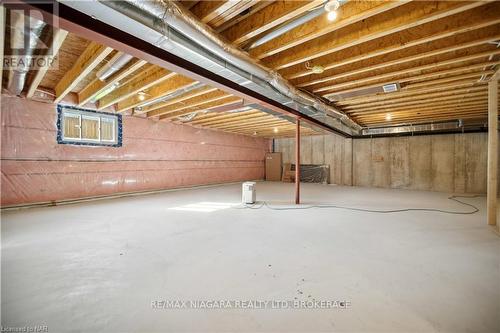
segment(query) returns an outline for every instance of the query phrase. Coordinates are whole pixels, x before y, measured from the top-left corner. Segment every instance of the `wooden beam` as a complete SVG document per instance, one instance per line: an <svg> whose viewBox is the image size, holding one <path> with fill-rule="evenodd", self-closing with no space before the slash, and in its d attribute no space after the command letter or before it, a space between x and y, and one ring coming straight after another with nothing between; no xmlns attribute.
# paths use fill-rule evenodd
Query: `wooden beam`
<svg viewBox="0 0 500 333"><path fill-rule="evenodd" d="M244 112L234 114L234 113L218 115L214 115L207 119L197 119L191 123L204 126L209 126L229 124L237 121L241 121L250 119L254 119L256 117L260 116L262 112L255 110L252 110Z"/></svg>
<svg viewBox="0 0 500 333"><path fill-rule="evenodd" d="M498 6L495 4L491 4L474 9L463 14L455 15L433 22L418 26L405 30L393 35L389 35L366 42L360 45L357 45L314 59L311 64L317 65L321 65L326 71L356 62L365 60L391 53L400 52L412 48L429 44L441 43L442 39L448 39L452 38L459 42L481 38L486 31L499 31L493 26L500 23L500 19L496 13L493 6ZM299 84L319 76L313 73L302 64L299 64L280 70L280 74L289 79L303 78L300 80L295 80L294 83Z"/></svg>
<svg viewBox="0 0 500 333"><path fill-rule="evenodd" d="M204 24L209 22L222 13L223 13L236 4L234 1L201 1L191 8L191 12L199 18Z"/></svg>
<svg viewBox="0 0 500 333"><path fill-rule="evenodd" d="M134 95L141 91L147 90L147 89L176 75L177 74L153 65L151 65L146 67L139 73L132 78L128 83L121 86L99 100L98 109L102 109L119 102Z"/></svg>
<svg viewBox="0 0 500 333"><path fill-rule="evenodd" d="M244 20L273 3L274 1L261 0L261 1L256 2L258 3L251 7L244 13L241 13L236 17L226 22L220 26L215 29L218 33L221 33L226 30Z"/></svg>
<svg viewBox="0 0 500 333"><path fill-rule="evenodd" d="M479 82L476 80L465 79L437 86L426 87L418 89L407 91L408 90L403 91L384 94L379 95L370 97L355 99L345 100L337 102L336 104L342 106L367 104L365 103L387 101L389 102L413 100L427 96L426 93L437 93L443 90L447 91L451 88L456 88L460 87L485 85L485 82Z"/></svg>
<svg viewBox="0 0 500 333"><path fill-rule="evenodd" d="M398 108L391 108L375 110L369 110L350 112L349 115L353 117L362 117L368 115L376 115L389 113L393 114L399 112L413 112L418 113L422 111L422 110L438 112L448 109L452 108L456 110L479 107L483 107L487 106L487 102L484 93L479 99L467 100L461 100L458 102L454 100L441 102L437 102L413 106L409 106Z"/></svg>
<svg viewBox="0 0 500 333"><path fill-rule="evenodd" d="M457 95L453 96L447 96L431 99L428 101L417 101L402 103L395 105L385 105L374 107L370 107L362 109L356 109L345 112L350 115L354 115L374 113L385 112L387 113L417 108L421 108L440 107L446 105L450 105L465 104L469 105L483 103L487 98L487 92L485 91L468 94L467 96L461 96Z"/></svg>
<svg viewBox="0 0 500 333"><path fill-rule="evenodd" d="M383 119L376 121L359 121L363 126L370 127L383 125L386 126L411 123L413 124L422 123L426 123L438 121L450 121L460 119L464 120L471 119L487 119L487 111L481 112L477 111L472 114L461 114L449 115L445 116L437 115L433 116L429 115L419 118L415 117L410 117L398 119L399 120L389 121Z"/></svg>
<svg viewBox="0 0 500 333"><path fill-rule="evenodd" d="M119 70L106 80L102 81L97 78L90 83L79 92L78 93L78 105L82 106L112 87L120 83L120 81L124 79L136 71L144 66L147 62L142 60L134 59L129 64Z"/></svg>
<svg viewBox="0 0 500 333"><path fill-rule="evenodd" d="M162 102L152 104L141 108L142 110L138 113L144 113L175 104L191 99L195 97L203 95L217 90L217 88L213 88L208 86L203 86L203 87L191 91L178 97Z"/></svg>
<svg viewBox="0 0 500 333"><path fill-rule="evenodd" d="M223 91L217 90L209 93L203 94L183 102L177 103L148 112L147 113L147 117L159 116L173 112L186 110L187 109L191 109L208 102L212 102L220 100L231 96Z"/></svg>
<svg viewBox="0 0 500 333"><path fill-rule="evenodd" d="M319 0L307 1L287 1L281 0L279 1L275 1L270 5L261 10L256 12L244 20L226 30L222 34L223 36L234 44L239 45L260 34L289 20L317 6L321 5L324 2Z"/></svg>
<svg viewBox="0 0 500 333"><path fill-rule="evenodd" d="M409 0L399 1L376 1L353 1L345 3L339 10L339 20L332 22L327 19L327 14L325 13L314 19L291 30L262 45L256 47L250 50L250 55L258 59L262 59L322 36L331 32L389 10L402 5Z"/></svg>
<svg viewBox="0 0 500 333"><path fill-rule="evenodd" d="M434 98L453 96L457 98L461 97L473 92L484 92L486 89L486 82L479 82L477 86L466 87L447 91L429 92L420 94L416 96L398 98L386 100L375 101L365 102L358 104L354 104L346 105L342 106L342 109L347 110L372 109L378 106L383 106L398 105L402 103L415 101L419 103L426 103Z"/></svg>
<svg viewBox="0 0 500 333"><path fill-rule="evenodd" d="M463 66L446 70L432 72L419 75L402 78L398 78L397 80L400 84L408 82L421 81L430 79L436 77L440 77L452 74L461 73L480 68L483 68L500 64L500 61L492 61L490 62L486 62ZM364 85L352 88L346 89L338 90L333 93L329 94L329 96L334 96L344 94L351 92L356 91L377 87L381 87L386 84L394 83L394 81L386 81L368 85Z"/></svg>
<svg viewBox="0 0 500 333"><path fill-rule="evenodd" d="M259 0L241 0L239 1L234 1L234 5L224 12L219 15L209 22L209 25L214 28L216 28L231 20L235 17L240 15L242 13L248 11L248 9L259 3Z"/></svg>
<svg viewBox="0 0 500 333"><path fill-rule="evenodd" d="M301 63L356 45L391 34L395 33L477 7L488 3L484 1L472 2L430 1L418 2L411 2L380 15L375 16L333 32L280 53L267 58L265 63L270 67L276 69L281 69Z"/></svg>
<svg viewBox="0 0 500 333"><path fill-rule="evenodd" d="M492 74L495 72L492 70L482 70L484 71L475 72L454 76L447 77L439 79L433 80L423 81L416 83L406 85L401 88L401 91L409 92L413 92L423 87L435 86L437 87L443 84L443 83L456 82L460 80L467 79L471 79Z"/></svg>
<svg viewBox="0 0 500 333"><path fill-rule="evenodd" d="M442 90L443 83L454 84L460 85L461 82L467 82L467 78L469 83L476 82L482 77L480 76L492 74L493 71L480 71L456 76L446 77L441 79L425 81L401 87L400 91L395 93L386 93L380 92L372 93L355 97L339 99L335 103L340 106L343 105L354 104L362 102L383 100L387 99L391 99L398 96L394 94L400 94L400 96L411 96L432 89L435 91Z"/></svg>
<svg viewBox="0 0 500 333"><path fill-rule="evenodd" d="M467 106L463 106L459 104L451 105L446 105L438 107L434 107L416 108L403 111L394 111L390 112L391 116L409 116L407 115L416 116L423 116L431 114L438 115L443 115L452 112L453 114L457 114L461 112L466 112L480 110L487 110L487 103L482 102L479 104ZM386 115L386 112L380 112L374 113L368 112L370 113L361 113L356 116L357 119L370 119L379 118Z"/></svg>
<svg viewBox="0 0 500 333"><path fill-rule="evenodd" d="M54 89L55 93L55 98L54 103L58 103L85 77L102 61L113 51L113 49L94 42L91 42L80 56L72 67L57 84Z"/></svg>
<svg viewBox="0 0 500 333"><path fill-rule="evenodd" d="M443 119L458 119L462 117L469 116L477 116L483 114L487 115L487 106L484 106L467 109L458 110L452 109L446 109L439 112L435 112L431 111L428 112L422 111L411 113L391 113L393 119L387 120L383 114L374 115L365 117L357 117L358 120L364 122L372 122L372 123L376 121L385 123L390 122L397 122L403 119L407 120L409 119L418 120L416 119L427 121L431 118L436 119L438 118Z"/></svg>
<svg viewBox="0 0 500 333"><path fill-rule="evenodd" d="M214 121L220 119L229 118L234 117L234 114L230 113L231 114L225 113L220 113L210 112L212 113L207 113L200 115L196 115L198 116L194 119L190 121L190 124L197 125L204 125L205 122ZM242 112L242 116L247 113L246 112ZM247 111L250 112L255 112L253 111Z"/></svg>
<svg viewBox="0 0 500 333"><path fill-rule="evenodd" d="M485 87L479 87L475 88L470 88L462 89L459 91L454 91L453 93L445 94L439 93L441 94L430 95L424 99L420 98L408 101L399 101L396 103L378 103L374 105L352 106L347 107L342 109L346 111L365 111L376 110L394 108L401 106L418 105L426 105L430 103L448 100L452 100L469 99L473 97L480 98L484 96L486 91Z"/></svg>
<svg viewBox="0 0 500 333"><path fill-rule="evenodd" d="M498 73L491 78L488 84L488 160L487 177L488 181L487 186L487 223L492 226L497 226L497 205L498 191L497 187L498 173L498 148L499 150L498 141Z"/></svg>
<svg viewBox="0 0 500 333"><path fill-rule="evenodd" d="M176 111L167 113L160 116L160 120L168 120L172 119L191 113L199 111L208 111L212 108L220 107L221 106L231 104L242 100L238 97L232 96L225 96L224 98L216 99L218 100L208 102L206 101L195 106L186 107Z"/></svg>
<svg viewBox="0 0 500 333"><path fill-rule="evenodd" d="M392 66L394 66L425 59L448 53L452 52L486 44L500 39L500 32L491 36L475 40L440 48L425 52L421 52L424 50L415 50L415 54L405 57L401 57L401 55L397 53L393 55L392 60L388 60L387 57L383 57L379 63L369 65L368 63L363 63L355 64L357 68L338 68L337 73L329 72L323 73L313 80L296 85L302 87L304 87L323 83L365 73L369 73L377 70ZM436 62L435 58L430 60L434 63Z"/></svg>
<svg viewBox="0 0 500 333"><path fill-rule="evenodd" d="M265 123L257 125L252 125L248 126L244 125L237 126L230 128L214 128L217 129L227 131L239 131L243 133L257 132L261 132L265 131L272 130L274 131L274 127L275 128L279 131L280 128L284 128L284 126L290 126L290 123L285 121L277 121L273 122Z"/></svg>
<svg viewBox="0 0 500 333"><path fill-rule="evenodd" d="M265 113L261 113L261 114L257 116L250 119L241 120L237 120L230 123L224 124L225 123L219 124L205 125L203 126L215 127L221 129L227 129L244 127L250 129L257 127L268 126L266 125L273 124L271 125L282 123L288 121L281 119L277 118Z"/></svg>
<svg viewBox="0 0 500 333"><path fill-rule="evenodd" d="M163 97L174 92L175 91L186 87L196 83L196 82L189 78L179 75L171 75L168 79L161 82L147 89L145 97L142 97L138 95L133 95L123 100L118 102L115 107L116 112L122 112L133 108L145 103L147 103Z"/></svg>
<svg viewBox="0 0 500 333"><path fill-rule="evenodd" d="M425 70L433 70L437 67L452 65L456 63L465 62L490 56L500 54L500 49L494 49L496 50L487 51L443 61L432 64L428 64L420 66L397 70L373 76L366 77L356 80L350 80L336 84L313 89L313 92L323 92L325 97L336 94L334 92L329 92L332 90L365 83L371 81L380 80L397 77L405 74L409 74Z"/></svg>
<svg viewBox="0 0 500 333"><path fill-rule="evenodd" d="M180 0L181 4L188 9L190 9L198 3L201 1L182 0Z"/></svg>
<svg viewBox="0 0 500 333"><path fill-rule="evenodd" d="M64 30L58 29L54 27L52 43L48 52L48 53L52 58L57 56L59 50L67 36L68 32ZM45 66L38 69L31 82L28 89L26 96L28 98L32 98L36 90L42 81L49 67ZM43 58L48 59L50 56L43 56ZM47 60L43 62L47 64Z"/></svg>

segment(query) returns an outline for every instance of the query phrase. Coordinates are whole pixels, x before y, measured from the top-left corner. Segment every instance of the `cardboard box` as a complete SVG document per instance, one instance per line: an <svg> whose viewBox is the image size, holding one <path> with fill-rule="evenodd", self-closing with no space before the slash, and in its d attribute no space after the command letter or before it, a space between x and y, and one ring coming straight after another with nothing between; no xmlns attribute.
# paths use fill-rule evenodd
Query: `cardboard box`
<svg viewBox="0 0 500 333"><path fill-rule="evenodd" d="M277 152L279 153L268 153L266 154L265 163L265 177L266 181L279 181L281 180L282 168L282 156L281 152Z"/></svg>

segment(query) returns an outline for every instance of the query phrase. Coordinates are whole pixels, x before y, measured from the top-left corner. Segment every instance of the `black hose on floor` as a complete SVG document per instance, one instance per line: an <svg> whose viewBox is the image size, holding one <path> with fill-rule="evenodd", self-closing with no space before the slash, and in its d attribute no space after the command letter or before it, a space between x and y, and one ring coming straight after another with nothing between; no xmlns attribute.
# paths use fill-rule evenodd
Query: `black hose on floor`
<svg viewBox="0 0 500 333"><path fill-rule="evenodd" d="M439 212L439 213L463 215L468 215L477 213L480 210L476 206L462 201L456 198L472 198L481 197L485 195L462 196L458 195L451 195L448 199L469 207L473 209L465 212L453 211L430 208L407 208L388 210L376 210L343 206L336 205L330 204L320 204L303 206L291 207L276 207L272 206L266 202L258 202L254 204L245 204L244 206L234 207L237 209L260 209L264 207L273 210L297 210L316 208L329 208L340 209L364 212L377 213L396 213L414 211Z"/></svg>

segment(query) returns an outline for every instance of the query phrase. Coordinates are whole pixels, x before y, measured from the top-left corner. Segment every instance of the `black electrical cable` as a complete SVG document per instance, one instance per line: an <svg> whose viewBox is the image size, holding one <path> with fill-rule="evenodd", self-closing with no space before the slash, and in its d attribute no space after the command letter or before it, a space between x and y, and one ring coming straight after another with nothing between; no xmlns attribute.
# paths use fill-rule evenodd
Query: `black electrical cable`
<svg viewBox="0 0 500 333"><path fill-rule="evenodd" d="M419 211L436 212L449 214L464 215L476 214L480 210L476 206L462 201L456 198L473 198L480 197L483 195L463 196L457 195L453 195L447 198L460 204L467 206L472 208L472 210L465 212L453 211L430 208L407 208L388 210L376 210L343 206L336 205L330 204L320 204L304 206L292 207L274 207L270 205L266 202L258 202L254 204L244 204L246 205L234 208L238 209L260 209L264 207L273 210L289 210L319 208L327 208L342 209L356 211L375 213L396 213L414 211Z"/></svg>

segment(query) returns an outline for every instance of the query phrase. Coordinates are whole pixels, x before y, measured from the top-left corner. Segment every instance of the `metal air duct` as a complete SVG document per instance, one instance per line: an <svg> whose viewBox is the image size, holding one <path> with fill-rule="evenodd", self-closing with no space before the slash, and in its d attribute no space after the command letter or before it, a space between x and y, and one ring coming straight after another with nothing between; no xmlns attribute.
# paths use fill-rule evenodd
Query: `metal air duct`
<svg viewBox="0 0 500 333"><path fill-rule="evenodd" d="M151 29L160 33L163 38L157 41L156 45L174 52L179 45L198 53L197 65L208 59L213 62L207 67L212 71L216 64L224 69L217 73L224 76L231 75L237 75L247 80L234 79L234 81L260 92L286 105L292 105L301 112L314 116L324 117L326 115L338 119L352 130L358 133L361 127L344 114L322 100L294 87L278 73L269 69L256 61L245 52L239 49L228 42L221 39L212 29L201 22L190 12L173 1L146 1L140 0L110 1L98 0L103 4L141 23Z"/></svg>
<svg viewBox="0 0 500 333"><path fill-rule="evenodd" d="M13 59L16 59L16 67L12 69L9 76L7 86L7 90L16 95L20 95L23 90L26 81L26 77L31 67L34 56L34 51L37 47L42 32L46 25L43 21L38 20L32 17L26 17L20 14L15 11L11 11L11 21L12 23L10 36L11 48L14 54ZM26 37L25 33L28 33L28 48L25 50L24 38ZM29 30L26 31L25 19L29 19Z"/></svg>
<svg viewBox="0 0 500 333"><path fill-rule="evenodd" d="M113 58L96 73L96 76L99 80L104 81L109 77L125 66L133 57L131 55L125 54L121 52L118 52Z"/></svg>

